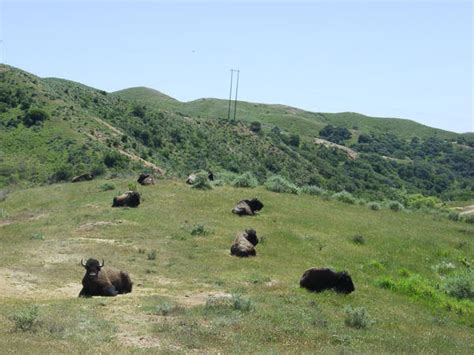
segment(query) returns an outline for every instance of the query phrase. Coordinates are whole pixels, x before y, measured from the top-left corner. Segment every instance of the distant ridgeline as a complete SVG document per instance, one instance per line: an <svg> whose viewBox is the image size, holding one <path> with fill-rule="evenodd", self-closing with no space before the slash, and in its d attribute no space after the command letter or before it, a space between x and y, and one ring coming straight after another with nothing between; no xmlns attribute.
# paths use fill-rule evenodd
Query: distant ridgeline
<svg viewBox="0 0 474 355"><path fill-rule="evenodd" d="M98 175L124 175L149 170L156 166L166 171L166 176L183 177L198 169L211 169L218 177L251 172L261 184L272 175L280 175L299 186L313 185L336 192L345 190L361 197L398 200L402 194L420 193L447 199L468 199L474 197L474 135L453 133L432 128L407 120L368 117L354 113L313 113L282 105L269 105L239 102L236 121L227 121L227 104L224 100L204 99L183 103L152 89L135 88L109 93L66 80L50 78L43 79L15 68L0 65L0 187L15 184L22 186L69 181L72 176L88 172Z"/></svg>

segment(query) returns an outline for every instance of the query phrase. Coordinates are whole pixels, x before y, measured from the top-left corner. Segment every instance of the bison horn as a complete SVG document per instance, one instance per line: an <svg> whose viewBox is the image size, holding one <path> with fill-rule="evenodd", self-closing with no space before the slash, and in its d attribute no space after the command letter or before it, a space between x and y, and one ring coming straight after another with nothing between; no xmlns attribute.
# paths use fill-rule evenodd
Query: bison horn
<svg viewBox="0 0 474 355"><path fill-rule="evenodd" d="M100 266L100 267L104 267L105 263L103 258L102 263Z"/></svg>
<svg viewBox="0 0 474 355"><path fill-rule="evenodd" d="M87 264L84 264L82 257L81 260L81 264L84 268L86 265Z"/></svg>

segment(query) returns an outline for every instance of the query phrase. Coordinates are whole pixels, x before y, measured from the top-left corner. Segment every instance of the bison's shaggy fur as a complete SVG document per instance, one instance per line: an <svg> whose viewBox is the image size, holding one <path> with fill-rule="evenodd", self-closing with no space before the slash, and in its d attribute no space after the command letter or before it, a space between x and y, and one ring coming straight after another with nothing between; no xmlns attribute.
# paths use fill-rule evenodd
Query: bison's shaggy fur
<svg viewBox="0 0 474 355"><path fill-rule="evenodd" d="M155 183L154 177L150 174L147 174L141 173L137 181L139 183L142 185L154 185Z"/></svg>
<svg viewBox="0 0 474 355"><path fill-rule="evenodd" d="M112 207L137 207L140 203L140 194L136 191L127 191L127 192L114 198L113 201Z"/></svg>
<svg viewBox="0 0 474 355"><path fill-rule="evenodd" d="M255 215L255 213L259 211L264 207L263 203L256 198L254 198L250 200L247 199L239 201L235 207L233 208L232 212L240 216L247 215Z"/></svg>
<svg viewBox="0 0 474 355"><path fill-rule="evenodd" d="M330 269L325 268L321 269L315 268L310 269L306 270L300 280L300 286L305 288L311 291L318 292L323 291L327 289L333 289L339 293L343 293L347 294L353 292L355 288L351 278L347 272L336 272Z"/></svg>
<svg viewBox="0 0 474 355"><path fill-rule="evenodd" d="M93 180L94 176L94 175L90 173L86 173L81 175L73 177L71 181L73 183L85 181L88 181Z"/></svg>
<svg viewBox="0 0 474 355"><path fill-rule="evenodd" d="M256 256L255 246L257 245L259 241L255 230L251 229L248 229L244 232L238 233L231 247L231 255L242 257Z"/></svg>
<svg viewBox="0 0 474 355"><path fill-rule="evenodd" d="M91 258L84 264L81 259L81 264L87 270L83 278L82 283L83 287L79 294L79 297L106 296L115 296L119 294L131 293L133 285L128 273L110 268L104 267L104 261L101 265L98 260Z"/></svg>

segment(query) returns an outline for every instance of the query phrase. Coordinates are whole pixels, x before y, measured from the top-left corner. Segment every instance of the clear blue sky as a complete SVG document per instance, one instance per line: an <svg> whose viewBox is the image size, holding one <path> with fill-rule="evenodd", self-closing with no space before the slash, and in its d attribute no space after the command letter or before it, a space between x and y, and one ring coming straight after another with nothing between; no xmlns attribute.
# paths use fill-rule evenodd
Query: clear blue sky
<svg viewBox="0 0 474 355"><path fill-rule="evenodd" d="M78 81L97 88L112 91L134 86L149 86L183 101L205 97L228 98L230 68L240 68L239 99L256 102L285 104L315 111L332 112L353 111L376 116L409 118L428 125L459 132L473 131L473 6L471 1L299 1L181 1L17 1L1 0L0 23L2 61L44 77L54 76Z"/></svg>

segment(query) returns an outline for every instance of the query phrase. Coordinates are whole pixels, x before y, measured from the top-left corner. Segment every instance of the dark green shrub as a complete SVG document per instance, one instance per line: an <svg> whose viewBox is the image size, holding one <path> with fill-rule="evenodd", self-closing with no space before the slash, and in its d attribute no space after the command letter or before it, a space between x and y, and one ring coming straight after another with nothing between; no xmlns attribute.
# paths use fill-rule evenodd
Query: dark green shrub
<svg viewBox="0 0 474 355"><path fill-rule="evenodd" d="M101 185L100 184L99 188L101 191L105 191L114 190L116 188L114 184L109 183L105 183Z"/></svg>
<svg viewBox="0 0 474 355"><path fill-rule="evenodd" d="M258 134L261 132L261 123L256 121L255 121L250 124L250 130L255 133Z"/></svg>
<svg viewBox="0 0 474 355"><path fill-rule="evenodd" d="M460 214L458 212L454 211L450 211L448 215L448 219L454 221L459 221L460 219Z"/></svg>
<svg viewBox="0 0 474 355"><path fill-rule="evenodd" d="M23 117L23 123L26 127L30 127L34 125L39 125L48 119L49 117L48 113L40 109L34 108L35 109L30 109Z"/></svg>
<svg viewBox="0 0 474 355"><path fill-rule="evenodd" d="M400 202L396 201L390 201L389 204L389 208L393 211L397 212L403 210L404 208L404 207Z"/></svg>
<svg viewBox="0 0 474 355"><path fill-rule="evenodd" d="M361 235L356 235L351 238L351 239L353 243L357 244L362 245L366 243L365 238Z"/></svg>
<svg viewBox="0 0 474 355"><path fill-rule="evenodd" d="M367 205L369 209L374 210L380 210L381 207L379 203L375 202L369 202Z"/></svg>
<svg viewBox="0 0 474 355"><path fill-rule="evenodd" d="M21 331L25 332L30 331L36 331L36 328L39 324L39 317L38 306L34 305L29 307L28 307L18 311L10 315L9 318L13 321L15 325L14 330L17 331Z"/></svg>
<svg viewBox="0 0 474 355"><path fill-rule="evenodd" d="M359 329L367 328L369 326L373 323L364 307L360 307L352 308L350 305L345 308L345 323L347 326Z"/></svg>
<svg viewBox="0 0 474 355"><path fill-rule="evenodd" d="M269 178L265 183L265 185L266 189L274 192L283 193L288 193L296 194L300 193L298 187L284 178L278 175L274 175Z"/></svg>
<svg viewBox="0 0 474 355"><path fill-rule="evenodd" d="M253 188L257 186L258 185L258 181L254 175L250 172L245 172L245 173L235 178L232 182L232 186L236 187L247 188Z"/></svg>
<svg viewBox="0 0 474 355"><path fill-rule="evenodd" d="M474 224L474 213L470 213L472 214L465 215L462 217L462 221L463 221L470 224Z"/></svg>

